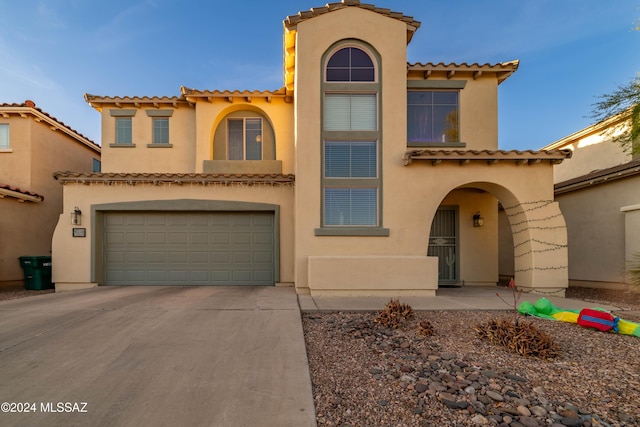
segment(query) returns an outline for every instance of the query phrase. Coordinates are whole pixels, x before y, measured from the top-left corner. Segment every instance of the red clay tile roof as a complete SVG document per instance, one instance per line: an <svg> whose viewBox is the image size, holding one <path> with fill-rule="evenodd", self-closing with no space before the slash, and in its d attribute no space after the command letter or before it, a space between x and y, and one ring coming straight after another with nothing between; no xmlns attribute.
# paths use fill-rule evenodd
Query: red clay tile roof
<svg viewBox="0 0 640 427"><path fill-rule="evenodd" d="M145 96L101 96L85 93L84 96L85 101L90 104L97 103L95 104L114 103L112 104L121 103L129 103L133 104L137 103L154 104L171 104L176 105L179 103L186 103L183 97L153 96L154 97Z"/></svg>
<svg viewBox="0 0 640 427"><path fill-rule="evenodd" d="M222 174L200 173L86 173L63 171L53 173L54 178L62 183L81 183L85 184L96 183L124 183L133 185L138 184L152 184L156 185L167 184L176 184L191 183L202 184L217 183L268 184L293 185L295 181L295 175L273 174Z"/></svg>
<svg viewBox="0 0 640 427"><path fill-rule="evenodd" d="M572 154L571 150L542 150L538 151L528 150L524 151L514 150L509 151L501 150L458 150L436 149L418 149L405 152L403 159L405 166L416 160L423 160L432 161L433 165L446 161L457 161L463 164L472 161L484 161L490 163L509 160L524 164L533 164L543 161L548 161L554 164L560 163L565 159L570 158Z"/></svg>
<svg viewBox="0 0 640 427"><path fill-rule="evenodd" d="M357 7L368 10L402 21L408 25L407 38L407 44L411 39L414 32L420 27L421 23L417 21L411 16L407 16L400 12L391 11L390 9L377 7L375 5L362 3L358 0L343 0L340 2L329 3L324 6L312 8L308 11L302 11L295 15L288 16L284 21L285 28L291 29L301 22L329 12L331 12L348 7Z"/></svg>
<svg viewBox="0 0 640 427"><path fill-rule="evenodd" d="M499 83L505 80L518 70L519 64L519 60L511 60L513 61L502 62L494 64L485 63L485 64L474 63L470 64L466 63L451 63L447 64L442 62L438 63L426 62L428 63L407 63L407 72L423 72L427 73L435 71L458 72L474 72L474 79L478 77L483 73L494 73L498 74Z"/></svg>
<svg viewBox="0 0 640 427"><path fill-rule="evenodd" d="M39 113L55 123L60 127L64 128L70 132L85 140L97 148L98 153L101 149L100 146L90 139L77 131L58 119L52 116L38 107L36 105L33 101L29 100L24 101L26 102L20 104L16 103L4 103L0 104L0 115L3 111L9 113L19 109L30 109Z"/></svg>
<svg viewBox="0 0 640 427"><path fill-rule="evenodd" d="M0 190L0 196L4 197L5 196L14 197L23 200L27 200L36 202L40 202L44 200L44 196L38 194L30 191L20 189L20 188L16 187L6 184L0 183ZM27 198L20 197L20 195L31 196ZM30 200L34 198L37 200ZM1 191L2 190L7 190L5 191Z"/></svg>

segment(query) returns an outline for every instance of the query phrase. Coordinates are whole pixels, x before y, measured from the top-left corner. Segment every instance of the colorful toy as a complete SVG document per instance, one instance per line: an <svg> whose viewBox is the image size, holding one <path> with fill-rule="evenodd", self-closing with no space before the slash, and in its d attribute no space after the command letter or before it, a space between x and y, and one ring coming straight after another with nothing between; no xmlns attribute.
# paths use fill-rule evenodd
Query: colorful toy
<svg viewBox="0 0 640 427"><path fill-rule="evenodd" d="M533 304L526 301L521 303L517 311L524 315L527 315L571 323L576 323L582 326L607 331L612 330L619 334L630 335L640 337L640 324L624 320L614 316L607 311L600 309L591 309L587 308L580 310L561 309L555 306L546 298L540 298Z"/></svg>

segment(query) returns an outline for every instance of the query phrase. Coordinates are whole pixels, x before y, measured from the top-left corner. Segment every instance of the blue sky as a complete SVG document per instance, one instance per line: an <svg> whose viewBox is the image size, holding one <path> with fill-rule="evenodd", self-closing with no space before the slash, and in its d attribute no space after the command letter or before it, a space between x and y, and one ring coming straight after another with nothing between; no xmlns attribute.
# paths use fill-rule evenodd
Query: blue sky
<svg viewBox="0 0 640 427"><path fill-rule="evenodd" d="M88 0L0 0L0 103L21 103L30 98L42 109L100 144L100 115L83 100L83 93L110 96L177 96L181 85L202 90L273 90L282 87L282 21L286 16L325 4L327 0L251 0L239 1L113 0L107 2ZM640 17L640 0L364 0L408 15L422 22L408 49L408 62L465 62L494 63L520 59L520 69L499 88L499 145L501 149L538 149L592 123L588 116L597 95L611 92L640 73L640 31L632 31Z"/></svg>

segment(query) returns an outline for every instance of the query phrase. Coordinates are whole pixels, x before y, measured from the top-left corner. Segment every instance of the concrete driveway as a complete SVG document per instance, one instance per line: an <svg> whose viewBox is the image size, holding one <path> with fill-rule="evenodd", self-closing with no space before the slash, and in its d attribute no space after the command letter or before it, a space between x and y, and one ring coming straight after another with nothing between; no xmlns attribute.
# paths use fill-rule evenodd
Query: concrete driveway
<svg viewBox="0 0 640 427"><path fill-rule="evenodd" d="M0 302L0 426L177 426L316 426L315 415L299 308L294 288L264 287L102 287L85 291L53 294ZM4 412L8 409L24 413Z"/></svg>

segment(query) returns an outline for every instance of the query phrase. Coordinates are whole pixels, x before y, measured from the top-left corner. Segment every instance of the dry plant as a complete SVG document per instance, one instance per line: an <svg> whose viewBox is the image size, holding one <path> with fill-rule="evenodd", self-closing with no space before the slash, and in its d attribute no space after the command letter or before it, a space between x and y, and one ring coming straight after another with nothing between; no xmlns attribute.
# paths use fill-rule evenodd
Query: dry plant
<svg viewBox="0 0 640 427"><path fill-rule="evenodd" d="M478 335L492 343L504 346L510 351L525 356L529 356L542 359L552 359L559 356L559 346L549 334L539 329L534 325L529 322L522 322L515 324L507 319L493 319L484 324L477 325L475 329Z"/></svg>
<svg viewBox="0 0 640 427"><path fill-rule="evenodd" d="M512 320L506 319L492 319L485 323L476 325L475 329L479 337L487 340L492 343L500 345L512 352L525 356L529 356L544 359L552 359L559 355L559 346L549 334L539 329L529 322L520 322L518 308L519 302L522 294L522 290L518 290L513 277L509 283L508 287L512 293L512 303L507 302L499 293L495 294L506 304L513 307L514 316Z"/></svg>
<svg viewBox="0 0 640 427"><path fill-rule="evenodd" d="M425 337L429 336L433 336L435 333L435 331L432 325L429 321L424 320L419 322L418 329L418 334Z"/></svg>
<svg viewBox="0 0 640 427"><path fill-rule="evenodd" d="M384 309L378 313L378 315L374 318L374 322L382 325L391 329L396 329L415 315L411 306L407 304L400 303L399 300L395 300L391 299L386 305Z"/></svg>

